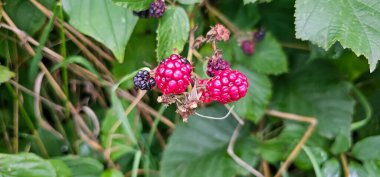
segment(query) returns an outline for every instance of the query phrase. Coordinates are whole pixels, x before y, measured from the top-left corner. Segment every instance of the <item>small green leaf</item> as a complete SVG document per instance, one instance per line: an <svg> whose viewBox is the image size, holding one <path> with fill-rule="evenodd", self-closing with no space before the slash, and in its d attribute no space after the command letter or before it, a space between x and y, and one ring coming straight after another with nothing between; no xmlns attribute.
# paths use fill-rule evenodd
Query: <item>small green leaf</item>
<svg viewBox="0 0 380 177"><path fill-rule="evenodd" d="M369 176L367 177L377 177L380 173L380 161L374 160L370 160L372 161L365 161L364 163L364 167L369 174Z"/></svg>
<svg viewBox="0 0 380 177"><path fill-rule="evenodd" d="M368 137L356 143L353 148L352 152L353 154L356 158L364 161L365 160L380 160L380 136L371 136L373 137Z"/></svg>
<svg viewBox="0 0 380 177"><path fill-rule="evenodd" d="M161 17L157 31L157 54L158 60L168 57L175 51L179 53L183 50L184 46L188 39L189 30L190 30L188 17L184 9L178 6L174 7L170 6L165 13L163 17Z"/></svg>
<svg viewBox="0 0 380 177"><path fill-rule="evenodd" d="M286 72L287 72L288 69L287 58L281 46L277 40L275 39L271 33L267 33L264 39L256 45L255 50L253 57L249 59L250 63L250 68L261 73L268 74L280 74Z"/></svg>
<svg viewBox="0 0 380 177"><path fill-rule="evenodd" d="M258 1L256 0L243 0L244 4L254 3Z"/></svg>
<svg viewBox="0 0 380 177"><path fill-rule="evenodd" d="M350 48L358 55L363 55L369 60L370 70L373 71L376 67L377 62L380 58L380 50L377 49L380 45L380 31L375 29L380 29L380 5L378 4L378 0L368 0L364 1L350 0L320 1L321 0L297 0L295 5L296 9L295 14L296 34L297 38L310 41L322 47L326 50L338 41L346 48Z"/></svg>
<svg viewBox="0 0 380 177"><path fill-rule="evenodd" d="M349 177L368 177L368 173L364 167L358 163L351 161L349 165Z"/></svg>
<svg viewBox="0 0 380 177"><path fill-rule="evenodd" d="M57 177L72 177L72 173L70 169L63 161L56 159L51 159L53 160L49 160L49 161L53 166L56 171Z"/></svg>
<svg viewBox="0 0 380 177"><path fill-rule="evenodd" d="M125 48L128 42L130 36L137 22L138 18L134 16L131 10L118 6L112 3L111 0L64 0L62 1L64 9L70 18L69 23L81 32L90 36L102 43L112 51L118 61L122 62L124 59Z"/></svg>
<svg viewBox="0 0 380 177"><path fill-rule="evenodd" d="M335 159L331 159L327 161L326 161L323 166L322 169L322 173L324 177L341 177L341 169L339 161Z"/></svg>
<svg viewBox="0 0 380 177"><path fill-rule="evenodd" d="M5 177L57 177L56 172L53 166L48 162L34 154L30 153L23 153L15 155L4 154L0 154L0 176Z"/></svg>
<svg viewBox="0 0 380 177"><path fill-rule="evenodd" d="M104 171L101 176L102 177L124 177L124 175L118 170L114 169L111 169Z"/></svg>
<svg viewBox="0 0 380 177"><path fill-rule="evenodd" d="M33 5L30 1L20 0L13 0L9 1L6 1L4 8L4 9L19 29L23 30L24 31L30 35L34 35L44 24L46 20L46 18L42 12Z"/></svg>
<svg viewBox="0 0 380 177"><path fill-rule="evenodd" d="M200 0L179 0L177 1L183 4L189 5L190 4L200 3L202 1Z"/></svg>
<svg viewBox="0 0 380 177"><path fill-rule="evenodd" d="M103 165L99 162L96 160L92 158L75 156L69 155L70 156L60 157L56 159L63 161L67 166L67 167L71 169L72 175L74 177L99 177L101 174L103 170Z"/></svg>
<svg viewBox="0 0 380 177"><path fill-rule="evenodd" d="M71 56L61 62L55 65L52 69L52 71L54 71L59 68L63 67L67 67L70 64L78 64L89 70L91 72L100 78L101 78L99 74L90 62L81 56Z"/></svg>
<svg viewBox="0 0 380 177"><path fill-rule="evenodd" d="M116 5L129 8L130 9L135 11L139 11L143 10L148 9L150 5L153 1L154 0L112 0Z"/></svg>
<svg viewBox="0 0 380 177"><path fill-rule="evenodd" d="M239 65L236 69L240 71L246 75L248 79L249 87L246 96L240 100L235 103L237 109L235 111L242 117L246 118L255 122L259 121L265 113L265 111L269 103L272 93L272 85L268 77L268 76L250 71L245 68Z"/></svg>
<svg viewBox="0 0 380 177"><path fill-rule="evenodd" d="M11 78L15 76L15 73L11 72L7 67L0 65L0 84L6 82Z"/></svg>

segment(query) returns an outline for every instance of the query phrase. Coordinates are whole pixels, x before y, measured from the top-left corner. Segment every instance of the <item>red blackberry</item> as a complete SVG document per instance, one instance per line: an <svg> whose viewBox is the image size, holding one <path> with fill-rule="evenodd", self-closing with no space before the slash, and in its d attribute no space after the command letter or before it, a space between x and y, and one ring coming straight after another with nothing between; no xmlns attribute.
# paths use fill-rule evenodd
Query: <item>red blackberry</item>
<svg viewBox="0 0 380 177"><path fill-rule="evenodd" d="M208 82L206 88L210 95L211 99L219 102L223 104L236 101L245 96L247 92L248 86L248 81L246 76L242 73L236 70L226 70L222 71L216 72L214 77L209 81Z"/></svg>
<svg viewBox="0 0 380 177"><path fill-rule="evenodd" d="M215 72L225 70L229 70L230 68L230 64L225 60L221 58L217 59L211 59L208 61L207 70L207 75L211 77L213 77L215 73Z"/></svg>
<svg viewBox="0 0 380 177"><path fill-rule="evenodd" d="M172 54L170 57L165 59L161 61L159 66L156 68L155 75L155 79L157 83L157 87L165 94L180 94L186 91L188 86L191 82L191 77L192 67L189 61L185 58L175 54Z"/></svg>
<svg viewBox="0 0 380 177"><path fill-rule="evenodd" d="M260 28L258 31L254 32L253 37L254 35L254 40L258 42L264 39L266 32L264 28Z"/></svg>
<svg viewBox="0 0 380 177"><path fill-rule="evenodd" d="M241 45L242 50L244 54L248 55L252 55L254 53L254 49L255 45L254 41L250 40L244 40Z"/></svg>
<svg viewBox="0 0 380 177"><path fill-rule="evenodd" d="M133 80L136 87L142 90L149 90L153 88L156 84L156 83L154 79L155 78L151 78L150 75L149 71L145 70L139 70L135 76L134 76Z"/></svg>
<svg viewBox="0 0 380 177"><path fill-rule="evenodd" d="M161 17L164 13L166 9L165 1L163 0L156 0L155 2L151 3L150 8L146 10L140 11L134 11L134 14L142 18L157 18Z"/></svg>
<svg viewBox="0 0 380 177"><path fill-rule="evenodd" d="M198 93L202 95L201 96L199 99L201 102L205 103L209 103L213 101L213 100L210 96L210 92L206 89L206 85L209 80L210 79L200 79L202 80L198 80L197 89L198 87Z"/></svg>

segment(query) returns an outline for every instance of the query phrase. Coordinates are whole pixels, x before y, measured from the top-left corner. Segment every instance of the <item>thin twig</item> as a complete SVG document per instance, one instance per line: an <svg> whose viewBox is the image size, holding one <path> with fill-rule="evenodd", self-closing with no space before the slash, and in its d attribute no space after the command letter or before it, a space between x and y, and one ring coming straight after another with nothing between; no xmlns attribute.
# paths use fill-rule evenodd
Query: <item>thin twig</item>
<svg viewBox="0 0 380 177"><path fill-rule="evenodd" d="M344 153L341 153L340 156L342 166L344 175L344 177L349 177L350 174L348 165L347 160L347 159Z"/></svg>
<svg viewBox="0 0 380 177"><path fill-rule="evenodd" d="M262 160L261 163L261 167L264 173L264 176L267 177L271 177L270 167L269 166L267 161L266 160Z"/></svg>
<svg viewBox="0 0 380 177"><path fill-rule="evenodd" d="M302 147L306 142L310 136L311 136L313 131L317 124L317 120L315 118L311 117L307 117L294 114L281 112L274 110L267 110L266 113L267 115L276 117L284 119L292 120L296 121L309 123L309 125L306 131L301 139L292 151L288 157L277 172L275 176L276 177L281 177L283 173L289 166L292 161L296 158Z"/></svg>

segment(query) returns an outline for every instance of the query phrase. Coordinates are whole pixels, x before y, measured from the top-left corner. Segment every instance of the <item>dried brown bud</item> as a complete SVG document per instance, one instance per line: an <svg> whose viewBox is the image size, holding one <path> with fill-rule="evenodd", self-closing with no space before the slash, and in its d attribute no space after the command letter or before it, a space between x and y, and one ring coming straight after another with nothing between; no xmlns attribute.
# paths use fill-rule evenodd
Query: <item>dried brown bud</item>
<svg viewBox="0 0 380 177"><path fill-rule="evenodd" d="M217 24L207 33L206 38L210 41L225 41L229 40L230 33L229 30L222 25L221 24Z"/></svg>

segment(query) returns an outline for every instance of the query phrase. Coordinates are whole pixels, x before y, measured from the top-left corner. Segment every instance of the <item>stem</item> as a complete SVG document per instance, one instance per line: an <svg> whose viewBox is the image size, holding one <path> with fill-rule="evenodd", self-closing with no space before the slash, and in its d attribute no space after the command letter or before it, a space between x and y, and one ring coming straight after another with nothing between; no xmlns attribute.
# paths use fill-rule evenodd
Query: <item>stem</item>
<svg viewBox="0 0 380 177"><path fill-rule="evenodd" d="M313 168L315 172L316 177L323 177L322 174L321 170L315 156L314 155L309 148L305 145L301 147L303 148L301 149L303 149L310 160L312 164Z"/></svg>
<svg viewBox="0 0 380 177"><path fill-rule="evenodd" d="M64 60L68 59L67 58L66 53L67 55L66 46L66 41L64 25L64 18L63 13L62 0L60 0L58 4L57 5L59 9L58 10L59 24L60 24L59 28L61 44L60 47L60 53ZM62 73L64 85L63 89L65 94L68 99L69 97L69 93L68 76L67 65L63 65L63 68ZM51 18L54 18L54 14L53 17ZM66 112L67 114L69 113L67 112ZM62 61L64 62L66 61Z"/></svg>
<svg viewBox="0 0 380 177"><path fill-rule="evenodd" d="M349 177L350 175L349 169L347 161L347 159L344 153L343 152L340 156L343 170L344 176L345 177Z"/></svg>
<svg viewBox="0 0 380 177"><path fill-rule="evenodd" d="M209 10L209 12L221 20L228 28L232 30L233 33L237 36L240 32L239 28L233 24L230 20L215 8L209 4L208 0L204 0L205 7Z"/></svg>
<svg viewBox="0 0 380 177"><path fill-rule="evenodd" d="M133 165L132 173L132 177L137 177L138 173L138 169L141 157L142 154L140 150L138 150L135 154Z"/></svg>
<svg viewBox="0 0 380 177"><path fill-rule="evenodd" d="M366 125L372 118L373 111L371 106L367 99L366 98L357 87L353 86L353 88L352 89L358 99L359 103L363 106L366 116L365 118L359 121L355 122L351 124L351 130L354 131L359 129Z"/></svg>
<svg viewBox="0 0 380 177"><path fill-rule="evenodd" d="M156 116L153 124L150 130L148 138L148 148L150 148L153 140L153 137L155 133L157 130L158 123L160 122L160 117ZM159 116L163 116L162 115L164 112L166 108L166 106L162 105L160 108L158 114L159 112Z"/></svg>

